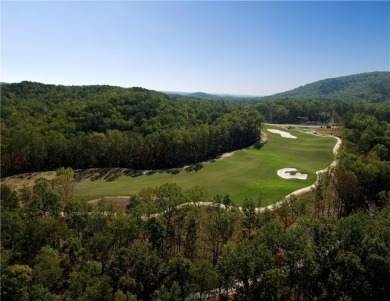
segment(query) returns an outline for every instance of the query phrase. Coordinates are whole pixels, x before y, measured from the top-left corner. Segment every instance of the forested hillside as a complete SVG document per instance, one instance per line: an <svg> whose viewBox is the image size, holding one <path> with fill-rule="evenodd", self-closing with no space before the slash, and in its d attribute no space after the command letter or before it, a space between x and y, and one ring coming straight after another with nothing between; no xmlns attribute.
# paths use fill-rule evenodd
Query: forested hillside
<svg viewBox="0 0 390 301"><path fill-rule="evenodd" d="M33 171L51 170L64 166L76 168L105 167L124 167L138 169L147 169L168 168L209 159L217 156L222 153L251 145L259 141L261 116L256 110L233 105L220 101L211 101L172 96L140 88L124 88L105 86L59 86L28 82L13 84L5 84L1 85L2 103L1 118L2 150L1 154L2 176L18 173Z"/></svg>
<svg viewBox="0 0 390 301"><path fill-rule="evenodd" d="M310 99L333 100L364 100L372 102L380 102L390 100L390 72L370 72L334 78L325 79L302 86L292 90L265 97L265 99L284 98L301 98Z"/></svg>

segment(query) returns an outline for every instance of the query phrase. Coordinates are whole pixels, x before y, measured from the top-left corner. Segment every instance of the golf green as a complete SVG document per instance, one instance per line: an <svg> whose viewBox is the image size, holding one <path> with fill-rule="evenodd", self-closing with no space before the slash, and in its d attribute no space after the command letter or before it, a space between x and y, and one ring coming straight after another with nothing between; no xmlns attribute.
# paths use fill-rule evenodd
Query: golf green
<svg viewBox="0 0 390 301"><path fill-rule="evenodd" d="M210 198L218 194L224 195L228 193L236 205L241 205L246 197L255 198L260 192L264 196L262 206L271 204L295 190L312 185L316 179L316 171L327 167L332 162L334 157L332 150L337 140L332 137L321 137L291 129L280 128L270 125L262 126L262 130L269 137L261 149L237 150L233 155L211 162L204 162L198 170L191 170L184 168L177 169L175 173L164 171L157 171L136 177L122 176L113 181L107 181L102 179L93 181L85 180L78 182L75 187L75 194L78 199L89 200L106 196L120 196L136 194L143 188L160 186L165 183L176 183L184 189L198 185L205 187ZM309 177L305 180L295 179L283 179L277 175L277 171L283 168L296 168L298 173L307 173ZM288 132L297 137L297 139L284 138L279 135L267 131L268 128L277 129Z"/></svg>

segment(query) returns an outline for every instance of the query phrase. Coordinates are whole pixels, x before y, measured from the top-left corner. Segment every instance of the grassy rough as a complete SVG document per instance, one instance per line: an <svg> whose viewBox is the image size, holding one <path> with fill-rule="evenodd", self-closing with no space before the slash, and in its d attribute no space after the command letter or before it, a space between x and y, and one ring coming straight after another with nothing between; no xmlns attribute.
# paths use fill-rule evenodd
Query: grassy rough
<svg viewBox="0 0 390 301"><path fill-rule="evenodd" d="M136 177L122 176L114 181L96 180L97 181L84 180L76 184L75 190L77 198L87 200L98 198L104 196L115 196L137 194L142 188L154 187L167 183L176 183L185 189L197 185L205 187L211 199L216 194L229 194L237 206L241 205L246 197L255 198L261 191L264 197L262 206L271 204L293 191L313 184L316 179L315 171L325 168L333 161L332 149L337 141L331 137L319 137L296 130L280 128L298 137L298 139L287 139L275 134L266 131L267 128L278 128L274 126L263 127L263 131L267 133L268 139L265 145L260 149L242 150L238 151L232 156L212 162L203 163L200 169L190 171L180 167L175 173L164 171L158 171ZM299 172L308 174L308 180L288 179L282 179L276 174L277 170L286 167L297 168Z"/></svg>

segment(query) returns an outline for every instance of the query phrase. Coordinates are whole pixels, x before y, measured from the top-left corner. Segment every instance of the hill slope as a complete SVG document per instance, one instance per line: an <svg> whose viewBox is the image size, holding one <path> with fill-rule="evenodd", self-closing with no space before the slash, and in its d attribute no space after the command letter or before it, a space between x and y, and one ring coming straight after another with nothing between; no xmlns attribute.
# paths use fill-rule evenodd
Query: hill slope
<svg viewBox="0 0 390 301"><path fill-rule="evenodd" d="M141 88L125 88L106 86L64 86L48 85L31 82L22 82L13 84L1 85L1 158L2 176L26 172L52 170L64 166L69 166L75 169L94 167L123 167L137 169L162 169L194 163L214 158L220 154L252 145L258 140L261 115L252 108L243 108L222 102L186 98L182 96L173 96Z"/></svg>
<svg viewBox="0 0 390 301"><path fill-rule="evenodd" d="M324 99L365 100L372 102L380 102L390 100L390 72L371 72L369 73L363 73L340 77L321 80L296 88L292 90L265 97L263 99L280 98L286 97L289 98L299 98Z"/></svg>

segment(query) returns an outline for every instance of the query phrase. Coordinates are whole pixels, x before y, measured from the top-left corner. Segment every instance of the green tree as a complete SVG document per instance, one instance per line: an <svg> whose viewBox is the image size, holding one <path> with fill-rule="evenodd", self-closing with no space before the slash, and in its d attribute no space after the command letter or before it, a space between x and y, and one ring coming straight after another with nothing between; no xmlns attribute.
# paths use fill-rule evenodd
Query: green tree
<svg viewBox="0 0 390 301"><path fill-rule="evenodd" d="M169 287L173 286L175 282L178 284L180 291L180 299L184 301L186 297L190 292L191 290L192 276L191 271L193 267L192 262L188 259L184 257L182 253L179 253L168 262L166 271L168 276L167 279L167 283Z"/></svg>
<svg viewBox="0 0 390 301"><path fill-rule="evenodd" d="M120 279L123 278L122 281L125 281L125 277L128 277L128 272L130 268L129 262L131 254L129 249L125 248L120 248L112 257L110 261L106 270L106 272L111 278L113 282L114 283L118 285L114 285L114 288L118 286L120 286L121 290L125 293L128 288L126 283L126 285L121 285L124 283L119 284Z"/></svg>
<svg viewBox="0 0 390 301"><path fill-rule="evenodd" d="M88 286L92 286L97 278L101 275L102 271L102 266L99 262L93 261L88 261L81 269L80 271L74 271L70 273L68 294L71 299L76 300L80 300Z"/></svg>
<svg viewBox="0 0 390 301"><path fill-rule="evenodd" d="M205 229L206 233L209 243L209 247L212 254L212 258L213 264L216 264L218 256L221 254L223 245L232 237L238 220L237 216L237 212L229 210L225 210L219 207L213 208L213 210L209 212L206 222Z"/></svg>
<svg viewBox="0 0 390 301"><path fill-rule="evenodd" d="M324 293L327 294L329 285L330 273L331 272L330 268L335 261L339 248L339 240L335 232L336 219L332 218L326 218L324 217L317 220L313 220L310 225L308 225L311 232L311 237L313 244L313 250L316 263L318 268L317 277L312 280L317 282L316 292L313 294L319 299Z"/></svg>
<svg viewBox="0 0 390 301"><path fill-rule="evenodd" d="M74 183L74 173L73 169L69 167L67 168L62 167L58 169L57 169L55 178L53 179L53 183L55 188L64 202L68 202L73 199Z"/></svg>
<svg viewBox="0 0 390 301"><path fill-rule="evenodd" d="M282 258L287 276L287 281L290 291L290 295L292 299L297 299L301 296L308 298L314 295L317 283L316 280L318 273L318 267L315 258L315 254L313 249L310 244L310 242L299 226L289 229L284 233L281 246L283 247L284 254Z"/></svg>
<svg viewBox="0 0 390 301"><path fill-rule="evenodd" d="M371 237L371 233L365 237L362 243L362 252L361 259L365 269L365 275L369 285L365 292L367 299L376 300L386 300L386 299L390 292L390 289L388 285L388 280L390 276L390 271L389 248L383 240L379 237Z"/></svg>
<svg viewBox="0 0 390 301"><path fill-rule="evenodd" d="M136 220L132 217L126 214L127 215L120 215L115 218L110 225L112 230L112 234L115 246L116 249L122 247L129 246L134 240L138 238L140 229L141 227L138 225Z"/></svg>
<svg viewBox="0 0 390 301"><path fill-rule="evenodd" d="M252 232L256 229L257 219L255 203L252 199L245 198L244 203L242 209L244 217L243 222L243 226L246 231L246 236L248 239L252 239Z"/></svg>
<svg viewBox="0 0 390 301"><path fill-rule="evenodd" d="M21 255L27 259L30 259L37 255L43 246L47 245L55 249L59 249L63 242L69 234L68 229L64 223L56 218L49 216L43 216L45 217L38 216L24 222L23 229L20 234L20 238L16 244L15 248Z"/></svg>
<svg viewBox="0 0 390 301"><path fill-rule="evenodd" d="M259 294L260 300L289 300L289 290L287 284L287 276L283 269L275 268L268 270L264 273L263 279L259 287Z"/></svg>
<svg viewBox="0 0 390 301"><path fill-rule="evenodd" d="M280 206L275 210L276 212L279 216L283 223L284 229L285 230L290 226L296 222L299 216L303 214L306 210L304 201L301 200L303 199L298 200L298 198L294 195L289 197L282 201Z"/></svg>
<svg viewBox="0 0 390 301"><path fill-rule="evenodd" d="M346 170L346 171L341 170L336 172L334 177L334 181L335 189L338 195L342 202L343 206L343 213L347 214L351 213L353 209L357 208L365 201L360 198L360 188L358 180L355 174L351 171Z"/></svg>
<svg viewBox="0 0 390 301"><path fill-rule="evenodd" d="M185 238L184 242L185 252L189 258L194 258L195 255L197 250L197 246L196 244L198 239L199 233L198 235L199 227L199 221L197 217L195 216L190 216L187 221L187 223L185 226Z"/></svg>
<svg viewBox="0 0 390 301"><path fill-rule="evenodd" d="M107 275L102 275L98 277L95 277L91 283L87 286L82 294L78 299L78 300L83 301L111 301L113 298L113 291L110 283L110 279Z"/></svg>
<svg viewBox="0 0 390 301"><path fill-rule="evenodd" d="M210 261L205 259L203 259L195 263L191 271L191 274L195 288L194 289L195 292L199 293L199 300L206 300L207 296L207 292L211 290L216 288L218 284L217 279L218 281L218 273L213 267Z"/></svg>
<svg viewBox="0 0 390 301"><path fill-rule="evenodd" d="M2 286L1 295L5 300L16 301L29 301L29 291L31 286L32 280L32 269L26 265L22 265L17 264L6 267L2 274Z"/></svg>
<svg viewBox="0 0 390 301"><path fill-rule="evenodd" d="M31 213L43 214L44 212L48 212L54 215L58 216L63 209L63 204L60 200L58 196L54 193L53 189L49 180L42 178L38 178L40 179L35 180L33 188L33 195L32 200L28 208Z"/></svg>
<svg viewBox="0 0 390 301"><path fill-rule="evenodd" d="M69 238L65 240L62 249L63 252L69 257L71 265L76 264L82 257L85 252L85 248L83 248L82 243L80 239L76 237L69 237Z"/></svg>
<svg viewBox="0 0 390 301"><path fill-rule="evenodd" d="M23 232L24 228L24 222L20 213L18 212L11 212L2 210L1 215L0 224L1 222L1 242L2 248L8 249L12 249L14 247L18 244Z"/></svg>
<svg viewBox="0 0 390 301"><path fill-rule="evenodd" d="M163 222L158 218L152 217L154 218L149 219L146 224L145 226L147 231L149 235L149 241L151 245L152 249L159 251L157 252L162 252L164 243L165 232L166 232L165 226Z"/></svg>
<svg viewBox="0 0 390 301"><path fill-rule="evenodd" d="M379 159L383 161L389 160L390 152L388 148L385 145L381 144L377 144L371 149L370 153L375 153L376 157L377 155Z"/></svg>
<svg viewBox="0 0 390 301"><path fill-rule="evenodd" d="M137 300L136 296L130 293L126 293L126 294L121 290L117 290L114 295L114 301L137 301Z"/></svg>
<svg viewBox="0 0 390 301"><path fill-rule="evenodd" d="M33 274L34 282L41 284L52 292L55 292L57 288L61 286L62 276L62 269L60 266L60 261L58 252L47 246L42 248L39 254L35 257L36 263L33 268Z"/></svg>
<svg viewBox="0 0 390 301"><path fill-rule="evenodd" d="M19 201L16 192L11 189L12 188L7 185L1 184L1 190L0 194L1 200L1 207L2 211L7 210L14 210L18 208L19 206Z"/></svg>
<svg viewBox="0 0 390 301"><path fill-rule="evenodd" d="M97 232L89 241L88 248L89 253L94 255L93 256L94 260L95 260L101 263L102 265L103 270L105 270L108 263L110 259L114 245L114 241L112 236L110 232L106 234L101 232Z"/></svg>
<svg viewBox="0 0 390 301"><path fill-rule="evenodd" d="M181 298L180 289L179 284L175 281L172 285L170 289L166 288L165 285L162 285L155 293L154 299L160 301L173 301L180 300Z"/></svg>
<svg viewBox="0 0 390 301"><path fill-rule="evenodd" d="M38 301L53 301L55 300L55 296L45 287L41 284L36 284L32 286L29 296L29 300Z"/></svg>
<svg viewBox="0 0 390 301"><path fill-rule="evenodd" d="M131 254L130 261L131 269L137 284L137 296L138 298L146 301L151 300L154 293L159 286L159 280L161 276L162 269L161 268L161 259L155 251L151 251L146 244L141 244L139 245L135 245L131 250Z"/></svg>
<svg viewBox="0 0 390 301"><path fill-rule="evenodd" d="M184 195L181 188L175 183L167 183L160 186L155 189L155 193L157 206L160 210L164 210L162 215L162 219L164 223L165 232L164 251L168 253L175 250L175 242L174 217L178 210L177 206L184 200Z"/></svg>
<svg viewBox="0 0 390 301"><path fill-rule="evenodd" d="M231 242L229 242L223 246L222 253L218 258L218 261L216 265L216 268L218 272L218 284L219 288L222 288L225 293L229 292L232 287L236 281L235 273L236 269L235 255L236 253L236 246Z"/></svg>
<svg viewBox="0 0 390 301"><path fill-rule="evenodd" d="M338 255L336 259L336 269L333 276L335 287L339 289L339 295L351 298L352 300L356 300L363 296L364 296L364 291L367 286L367 283L364 275L365 271L360 259L358 256L350 252L346 252L346 253Z"/></svg>

